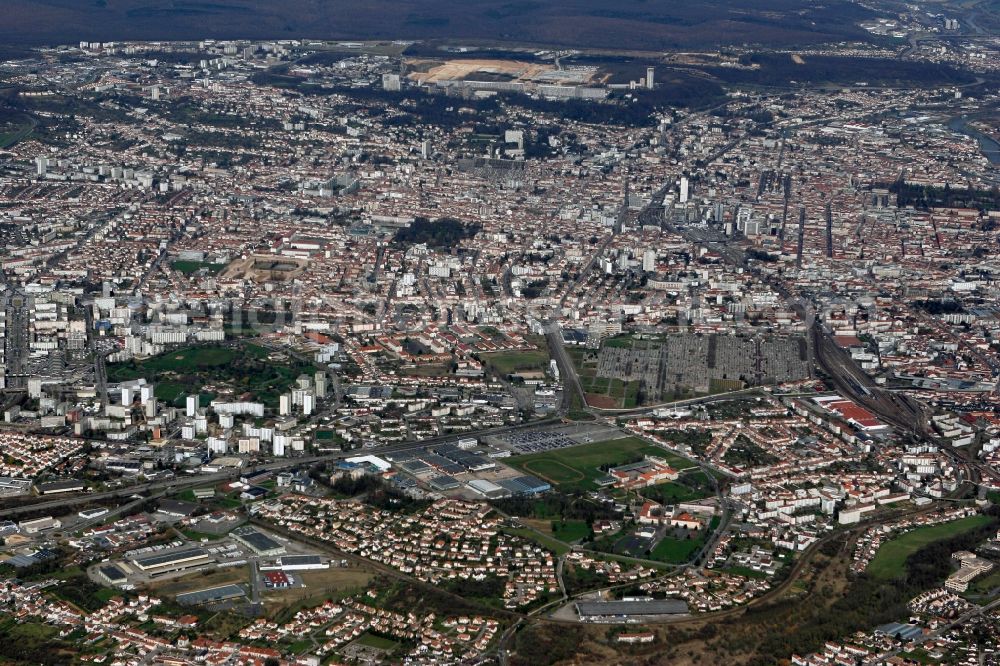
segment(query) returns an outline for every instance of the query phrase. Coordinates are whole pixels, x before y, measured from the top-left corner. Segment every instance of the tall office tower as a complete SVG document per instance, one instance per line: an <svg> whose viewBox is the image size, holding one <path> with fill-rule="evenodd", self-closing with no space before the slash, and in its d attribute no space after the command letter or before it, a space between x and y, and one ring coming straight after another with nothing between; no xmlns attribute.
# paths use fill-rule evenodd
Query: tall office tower
<svg viewBox="0 0 1000 666"><path fill-rule="evenodd" d="M35 158L36 168L36 172L38 176L42 176L46 175L48 163L48 159L43 156L38 156Z"/></svg>
<svg viewBox="0 0 1000 666"><path fill-rule="evenodd" d="M689 182L686 177L682 177L680 181L680 190L679 203L685 203L688 201L689 193Z"/></svg>
<svg viewBox="0 0 1000 666"><path fill-rule="evenodd" d="M646 82L646 87L651 90L654 88L654 84L655 68L651 66L647 67Z"/></svg>
<svg viewBox="0 0 1000 666"><path fill-rule="evenodd" d="M196 415L199 404L199 395L195 394L187 396L186 401L186 417L192 418Z"/></svg>
<svg viewBox="0 0 1000 666"><path fill-rule="evenodd" d="M423 140L421 143L421 157L424 159L429 159L431 154L431 144L429 140Z"/></svg>

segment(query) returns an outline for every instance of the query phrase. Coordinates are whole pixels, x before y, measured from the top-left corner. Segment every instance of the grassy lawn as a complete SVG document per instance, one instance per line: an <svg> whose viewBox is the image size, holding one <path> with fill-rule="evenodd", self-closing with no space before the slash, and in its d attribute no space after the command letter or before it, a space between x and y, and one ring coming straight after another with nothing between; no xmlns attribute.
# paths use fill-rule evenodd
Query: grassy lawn
<svg viewBox="0 0 1000 666"><path fill-rule="evenodd" d="M989 523L991 518L984 515L975 515L954 521L915 529L905 533L883 544L869 565L868 572L871 576L881 579L892 579L904 574L906 559L912 554L930 543L966 532Z"/></svg>
<svg viewBox="0 0 1000 666"><path fill-rule="evenodd" d="M560 486L574 484L586 480L587 476L582 472L556 459L550 458L541 458L536 460L530 461L524 464L524 469L530 472L543 477Z"/></svg>
<svg viewBox="0 0 1000 666"><path fill-rule="evenodd" d="M633 344L633 340L632 336L627 334L609 338L603 341L602 346L610 348L621 348L625 349L632 348Z"/></svg>
<svg viewBox="0 0 1000 666"><path fill-rule="evenodd" d="M269 350L252 344L234 346L210 345L185 347L149 358L108 365L108 378L113 382L144 378L156 383L156 397L180 407L185 395L199 391L206 384L225 384L240 392L247 391L253 394L253 398L272 408L277 408L279 395L292 387L300 374L311 374L315 371L312 364L289 360L282 362L272 362L268 360ZM200 394L200 405L207 405L214 396Z"/></svg>
<svg viewBox="0 0 1000 666"><path fill-rule="evenodd" d="M699 488L683 483L685 476L681 476L678 481L664 483L641 489L638 494L662 504L671 504L707 498L713 494L710 488L706 487Z"/></svg>
<svg viewBox="0 0 1000 666"><path fill-rule="evenodd" d="M217 275L225 266L225 264L218 264L206 262L178 260L172 263L173 269L186 275L192 274L204 268L211 275Z"/></svg>
<svg viewBox="0 0 1000 666"><path fill-rule="evenodd" d="M669 536L660 540L652 550L650 554L650 559L671 563L681 563L686 562L691 559L702 545L705 540L701 538L687 539L679 539Z"/></svg>
<svg viewBox="0 0 1000 666"><path fill-rule="evenodd" d="M314 646L311 640L303 638L293 642L288 645L288 651L297 655L305 652Z"/></svg>
<svg viewBox="0 0 1000 666"><path fill-rule="evenodd" d="M519 371L538 370L544 371L548 367L550 358L547 351L539 350L527 350L523 351L495 352L482 354L482 361L498 374L505 375Z"/></svg>
<svg viewBox="0 0 1000 666"><path fill-rule="evenodd" d="M740 380L710 379L709 386L709 393L713 394L734 391L744 388L744 383Z"/></svg>
<svg viewBox="0 0 1000 666"><path fill-rule="evenodd" d="M638 406L638 394L641 382L635 381L629 383L625 386L625 390L623 398L623 408L630 408Z"/></svg>
<svg viewBox="0 0 1000 666"><path fill-rule="evenodd" d="M393 651L399 644L393 640L369 633L364 633L356 639L356 642L366 646L386 651Z"/></svg>
<svg viewBox="0 0 1000 666"><path fill-rule="evenodd" d="M569 547L556 539L537 532L531 529L524 527L504 527L500 529L505 533L514 536L519 536L535 542L559 555L561 555L569 551Z"/></svg>
<svg viewBox="0 0 1000 666"><path fill-rule="evenodd" d="M16 121L12 119L7 122L0 121L0 149L10 148L15 144L27 138L32 132L34 126L30 119L19 115Z"/></svg>
<svg viewBox="0 0 1000 666"><path fill-rule="evenodd" d="M972 594L983 595L988 594L997 588L1000 588L1000 569L995 569L987 575L978 578L971 582L969 587L968 592Z"/></svg>
<svg viewBox="0 0 1000 666"><path fill-rule="evenodd" d="M636 437L624 438L570 447L534 454L513 457L508 460L508 464L527 473L546 479L564 491L576 489L591 490L598 488L594 481L606 474L599 468L603 465L615 466L640 459L646 454L666 458L669 464L687 466L688 462Z"/></svg>
<svg viewBox="0 0 1000 666"><path fill-rule="evenodd" d="M155 384L154 393L156 398L172 404L183 395L185 395L189 387L178 382L166 381Z"/></svg>
<svg viewBox="0 0 1000 666"><path fill-rule="evenodd" d="M725 573L742 576L747 578L758 579L764 579L768 576L763 572L752 569L748 567L740 566L734 566L715 570L720 573Z"/></svg>
<svg viewBox="0 0 1000 666"><path fill-rule="evenodd" d="M687 538L677 535L673 536L669 534L654 546L650 554L649 559L672 563L683 563L689 561L703 545L709 536L717 529L721 519L717 516L712 518L706 529L699 530L691 535L694 538Z"/></svg>
<svg viewBox="0 0 1000 666"><path fill-rule="evenodd" d="M265 591L267 603L266 615L279 623L287 622L300 610L318 605L329 599L335 600L361 593L371 582L374 576L373 571L362 567L344 567L332 566L328 569L298 572L305 587L269 591Z"/></svg>
<svg viewBox="0 0 1000 666"><path fill-rule="evenodd" d="M584 520L569 520L564 522L556 522L553 531L553 536L559 540L572 543L588 537L590 533L590 529Z"/></svg>
<svg viewBox="0 0 1000 666"><path fill-rule="evenodd" d="M193 372L206 369L228 366L239 354L238 349L216 346L206 346L204 347L188 347L169 352L137 362L126 364L111 364L108 368L109 381L120 381L153 376L168 372Z"/></svg>

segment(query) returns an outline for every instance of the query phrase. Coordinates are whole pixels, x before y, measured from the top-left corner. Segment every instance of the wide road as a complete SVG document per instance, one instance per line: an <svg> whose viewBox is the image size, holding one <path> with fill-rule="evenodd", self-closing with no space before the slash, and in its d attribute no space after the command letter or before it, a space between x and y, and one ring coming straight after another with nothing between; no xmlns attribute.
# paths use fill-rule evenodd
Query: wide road
<svg viewBox="0 0 1000 666"><path fill-rule="evenodd" d="M194 487L238 479L244 469L208 474L201 474L157 480L104 492L77 494L73 496L37 502L0 510L0 519L6 519L26 513L39 512L64 507L95 503L105 500L130 497L135 494L165 490L175 492ZM318 462L339 460L365 454L380 455L412 451L465 437L481 437L557 424L561 421L557 417L502 427L470 431L416 441L401 442L371 449L358 449L319 455L287 458L258 465L253 469L273 471L303 467Z"/></svg>

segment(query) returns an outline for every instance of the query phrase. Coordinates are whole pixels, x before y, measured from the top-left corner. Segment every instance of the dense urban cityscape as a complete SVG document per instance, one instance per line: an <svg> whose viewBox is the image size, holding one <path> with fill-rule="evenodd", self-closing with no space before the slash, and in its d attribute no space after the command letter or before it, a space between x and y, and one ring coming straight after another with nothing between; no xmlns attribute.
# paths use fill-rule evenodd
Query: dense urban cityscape
<svg viewBox="0 0 1000 666"><path fill-rule="evenodd" d="M648 48L651 32L631 46L550 42L462 38L178 38L167 25L163 41L81 35L78 42L0 45L0 662L22 664L507 664L1000 665L1000 276L1000 15L989 2L832 4L839 16L808 39L792 4L759 9L783 36L735 31L694 45ZM511 3L494 10L497 20L538 9ZM175 3L212 16L214 4ZM440 27L430 9L418 29Z"/></svg>

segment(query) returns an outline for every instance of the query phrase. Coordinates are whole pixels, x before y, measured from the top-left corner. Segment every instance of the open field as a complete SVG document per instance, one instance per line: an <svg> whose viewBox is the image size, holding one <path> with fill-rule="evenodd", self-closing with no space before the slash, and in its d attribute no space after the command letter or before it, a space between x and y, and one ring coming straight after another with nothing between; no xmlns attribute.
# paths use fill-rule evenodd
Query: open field
<svg viewBox="0 0 1000 666"><path fill-rule="evenodd" d="M147 585L148 590L154 594L171 598L184 593L231 584L249 584L249 573L247 567L240 566L221 569L208 569L176 578L153 581Z"/></svg>
<svg viewBox="0 0 1000 666"><path fill-rule="evenodd" d="M682 563L690 560L702 545L705 540L700 538L686 539L679 539L671 537L665 537L653 548L650 554L651 559L672 563Z"/></svg>
<svg viewBox="0 0 1000 666"><path fill-rule="evenodd" d="M670 504L691 501L711 497L714 493L709 481L702 471L697 473L684 474L679 477L677 481L663 483L644 488L638 492L642 496L662 504Z"/></svg>
<svg viewBox="0 0 1000 666"><path fill-rule="evenodd" d="M904 574L906 558L932 542L958 535L989 523L991 519L984 515L976 515L946 523L919 528L905 533L883 544L869 565L868 572L872 577L885 580L894 578Z"/></svg>
<svg viewBox="0 0 1000 666"><path fill-rule="evenodd" d="M481 355L484 363L498 373L504 375L527 370L544 371L548 366L550 357L546 351L538 350L526 350L522 351L496 352Z"/></svg>
<svg viewBox="0 0 1000 666"><path fill-rule="evenodd" d="M525 518L521 517L521 522L547 535L551 534L554 538L564 542L571 543L587 538L590 534L590 529L585 521L572 519L566 520L552 520Z"/></svg>
<svg viewBox="0 0 1000 666"><path fill-rule="evenodd" d="M357 642L363 645L385 651L391 651L400 645L396 642L387 638L368 633L364 633L357 639Z"/></svg>
<svg viewBox="0 0 1000 666"><path fill-rule="evenodd" d="M194 371L225 366L231 363L237 357L237 351L229 348L214 346L205 347L190 347L179 349L140 361L129 364L116 364L109 366L109 380L119 381L143 376L169 372Z"/></svg>
<svg viewBox="0 0 1000 666"><path fill-rule="evenodd" d="M328 569L298 572L291 574L303 581L304 586L265 592L265 607L269 616L282 618L290 617L299 609L318 604L328 599L338 599L364 589L375 575L372 571L359 567L340 567L332 566Z"/></svg>
<svg viewBox="0 0 1000 666"><path fill-rule="evenodd" d="M547 480L563 491L576 490L592 490L597 488L595 481L605 474L600 466L614 466L641 459L645 454L666 458L669 464L682 468L691 467L690 462L636 437L627 437L619 439L577 446L510 458L506 463L520 470Z"/></svg>
<svg viewBox="0 0 1000 666"><path fill-rule="evenodd" d="M171 265L173 269L184 274L190 275L204 268L211 275L217 275L225 266L225 264L215 264L207 262L176 260Z"/></svg>
<svg viewBox="0 0 1000 666"><path fill-rule="evenodd" d="M513 536L519 536L534 541L540 545L552 551L558 555L562 555L570 550L567 545L552 537L547 536L527 527L506 527L501 528L503 532Z"/></svg>

